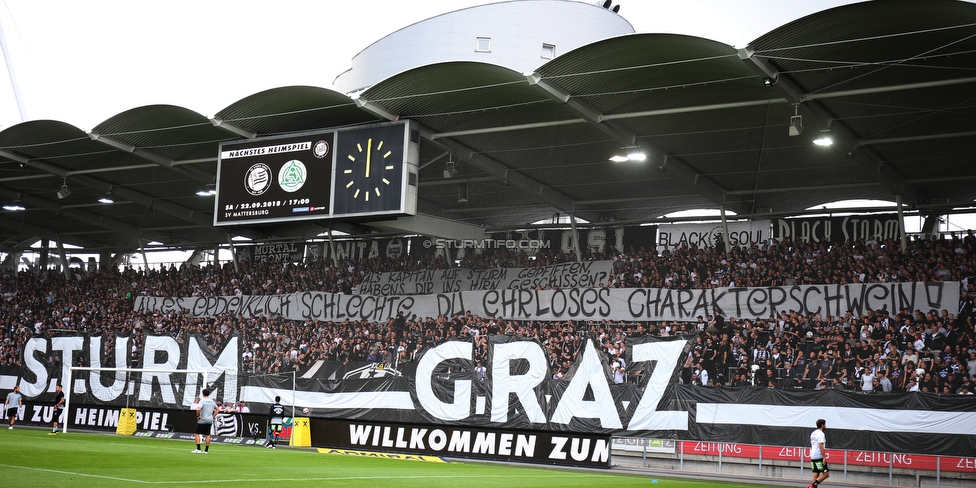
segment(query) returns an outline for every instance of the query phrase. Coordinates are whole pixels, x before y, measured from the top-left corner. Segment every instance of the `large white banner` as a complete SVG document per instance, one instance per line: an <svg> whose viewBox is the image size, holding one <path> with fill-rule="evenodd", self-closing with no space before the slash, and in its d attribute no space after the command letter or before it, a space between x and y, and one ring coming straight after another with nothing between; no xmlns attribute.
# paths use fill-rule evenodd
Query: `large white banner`
<svg viewBox="0 0 976 488"><path fill-rule="evenodd" d="M676 384L691 336L664 339L628 337L626 358L628 373L641 372L642 382L615 384L608 358L590 336L573 356L573 374L554 380L546 356L547 350L539 340L498 334L488 338L484 377L465 372L443 375L451 365L475 363L477 356L471 338L426 344L414 361L395 374L286 379L245 371L242 339L235 333L213 349L200 337L187 332L176 338L168 335L116 336L113 354L106 355L102 335L31 336L17 354L18 366L8 366L0 376L0 394L19 385L27 399L18 419L28 425L49 425L52 419L53 383L70 385L70 422L77 427L116 430L119 405L139 408L141 431L165 431L196 426L189 407L202 388L211 386L214 400L231 403L243 400L253 408L252 419L225 413L217 432L238 438L253 435L247 427L279 395L290 390L288 405L309 410L319 423L311 424L318 445L407 450L431 448L434 454L501 455L509 459L541 458L546 461L608 461L606 444L589 448L570 439L582 433L700 440L687 450L710 456L717 453L711 441L722 438L721 448L737 457L753 456L740 446L803 446L817 417L830 419L833 428L854 432L845 448L859 456L921 452L943 455L941 470L972 473L976 439L976 403L963 396L922 393L907 395L863 395L840 390L823 391L764 388L705 388ZM107 375L66 370L72 364L110 368L128 366L143 368L143 373ZM898 454L905 469L937 469L937 460L911 454ZM797 458L795 447L781 447L779 458ZM134 362L127 352L136 345L144 352ZM339 367L351 373L338 361L327 361L324 369ZM874 457L876 466L889 466L890 461ZM207 372L205 377L198 373L176 372L175 368ZM362 372L362 361L348 365ZM51 362L38 359L53 356L62 360ZM502 428L519 431L504 435Z"/></svg>
<svg viewBox="0 0 976 488"><path fill-rule="evenodd" d="M521 289L598 287L602 284L606 284L613 270L613 261L588 261L584 262L569 262L546 266L527 268L508 268L474 269L455 268L449 269L375 273L366 275L357 290L359 294L391 295L445 293L464 291L514 288Z"/></svg>
<svg viewBox="0 0 976 488"><path fill-rule="evenodd" d="M276 314L291 320L316 319L326 321L359 320L382 321L402 313L406 316L431 317L469 312L479 316L524 320L565 320L688 321L720 311L727 317L746 318L762 318L793 310L803 314L818 313L822 315L843 316L849 311L857 315L868 310L898 311L905 307L911 310L952 310L958 305L959 282L896 283L719 288L704 290L686 290L647 288L570 288L555 290L498 289L420 295L348 295L319 292L301 292L284 295L174 298L168 297L137 297L133 310L140 312L187 310L191 315L209 317L229 313L247 316Z"/></svg>
<svg viewBox="0 0 976 488"><path fill-rule="evenodd" d="M724 234L722 222L702 224L663 224L658 227L657 246L658 251L673 250L684 245L691 247L693 245L700 249L706 247L714 247L719 238ZM758 221L736 222L728 222L729 235L724 240L733 246L747 247L767 241L771 236L771 220L759 220Z"/></svg>

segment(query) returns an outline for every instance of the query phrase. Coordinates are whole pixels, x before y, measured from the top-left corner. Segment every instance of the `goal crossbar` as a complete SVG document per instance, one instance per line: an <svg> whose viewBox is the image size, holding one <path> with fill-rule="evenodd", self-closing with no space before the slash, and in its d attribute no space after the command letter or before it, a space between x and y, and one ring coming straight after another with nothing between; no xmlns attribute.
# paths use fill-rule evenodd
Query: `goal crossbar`
<svg viewBox="0 0 976 488"><path fill-rule="evenodd" d="M62 432L67 433L70 416L70 401L71 397L74 392L74 372L78 371L101 372L151 373L177 373L190 375L194 374L202 376L201 388L207 388L208 370L174 369L152 368L129 368L107 367L92 367L70 366L68 369L68 381L65 386L68 390L65 395L64 422L62 422Z"/></svg>

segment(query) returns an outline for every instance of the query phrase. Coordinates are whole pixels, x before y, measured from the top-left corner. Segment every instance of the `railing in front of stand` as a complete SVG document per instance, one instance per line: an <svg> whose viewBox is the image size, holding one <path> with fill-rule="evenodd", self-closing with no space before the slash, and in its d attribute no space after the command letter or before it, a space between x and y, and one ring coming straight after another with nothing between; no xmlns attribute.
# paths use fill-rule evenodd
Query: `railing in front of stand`
<svg viewBox="0 0 976 488"><path fill-rule="evenodd" d="M678 469L684 471L684 460L692 457L697 461L717 462L717 469L721 474L723 458L731 458L756 462L758 476L763 476L763 467L775 462L782 465L799 467L799 478L804 478L809 467L809 448L801 447L758 445L731 443L667 440L632 437L613 438L613 449L641 453L643 466L647 468L647 456L674 455L678 461ZM948 456L851 450L827 449L827 460L834 474L843 471L843 479L847 481L849 468L853 471L867 471L877 468L886 468L890 486L897 469L929 472L926 476L935 477L937 486L945 473L966 473L976 480L976 456Z"/></svg>

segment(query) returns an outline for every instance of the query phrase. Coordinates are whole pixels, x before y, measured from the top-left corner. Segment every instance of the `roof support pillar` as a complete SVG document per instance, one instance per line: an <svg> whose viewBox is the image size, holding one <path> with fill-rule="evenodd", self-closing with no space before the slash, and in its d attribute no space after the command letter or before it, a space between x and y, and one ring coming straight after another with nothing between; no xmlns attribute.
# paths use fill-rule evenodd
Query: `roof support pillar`
<svg viewBox="0 0 976 488"><path fill-rule="evenodd" d="M240 273L240 261L238 256L235 250L232 237L228 233L228 245L235 271L235 273Z"/></svg>
<svg viewBox="0 0 976 488"><path fill-rule="evenodd" d="M727 253L731 251L729 235L729 231L726 210L724 205L720 206L721 219L723 230L723 235L724 251Z"/></svg>
<svg viewBox="0 0 976 488"><path fill-rule="evenodd" d="M63 242L59 239L56 244L59 256L63 267L62 271L66 280L71 280L71 273L69 267L69 262L64 249Z"/></svg>
<svg viewBox="0 0 976 488"><path fill-rule="evenodd" d="M98 271L104 271L109 269L111 264L112 259L112 255L110 251L100 251L98 259Z"/></svg>
<svg viewBox="0 0 976 488"><path fill-rule="evenodd" d="M149 267L149 263L147 255L145 249L145 244L141 239L139 249L144 261L144 272L148 272Z"/></svg>
<svg viewBox="0 0 976 488"><path fill-rule="evenodd" d="M576 224L575 212L569 212L570 219L571 229L573 236L573 249L576 256L576 262L582 262L582 257L580 252L579 239L579 233L577 229Z"/></svg>
<svg viewBox="0 0 976 488"><path fill-rule="evenodd" d="M905 226L904 221L904 208L902 203L901 194L896 195L896 202L898 217L899 227L900 245L900 249L903 254L907 251L907 242Z"/></svg>
<svg viewBox="0 0 976 488"><path fill-rule="evenodd" d="M42 239L41 245L37 262L37 272L42 273L47 267L49 262L50 244L50 239Z"/></svg>

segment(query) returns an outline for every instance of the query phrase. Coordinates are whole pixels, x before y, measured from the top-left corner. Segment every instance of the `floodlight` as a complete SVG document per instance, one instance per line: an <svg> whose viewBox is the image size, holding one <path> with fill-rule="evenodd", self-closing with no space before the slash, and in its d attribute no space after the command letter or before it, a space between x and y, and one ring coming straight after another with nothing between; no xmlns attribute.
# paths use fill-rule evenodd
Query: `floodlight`
<svg viewBox="0 0 976 488"><path fill-rule="evenodd" d="M803 130L802 116L797 115L791 117L789 129L789 136L797 136L801 134Z"/></svg>
<svg viewBox="0 0 976 488"><path fill-rule="evenodd" d="M619 163L629 161L634 161L638 162L646 160L646 154L640 147L634 146L621 148L621 150L609 158L610 161Z"/></svg>
<svg viewBox="0 0 976 488"><path fill-rule="evenodd" d="M830 130L823 130L818 138L813 141L813 143L819 146L829 146L833 143L832 139L830 135Z"/></svg>
<svg viewBox="0 0 976 488"><path fill-rule="evenodd" d="M789 132L789 136L797 136L801 134L803 130L803 126L802 117L798 113L798 105L794 105L795 109L795 114L791 117L790 121Z"/></svg>
<svg viewBox="0 0 976 488"><path fill-rule="evenodd" d="M63 199L68 197L71 193L67 186L66 181L65 179L61 188L57 193L58 200L59 199Z"/></svg>

